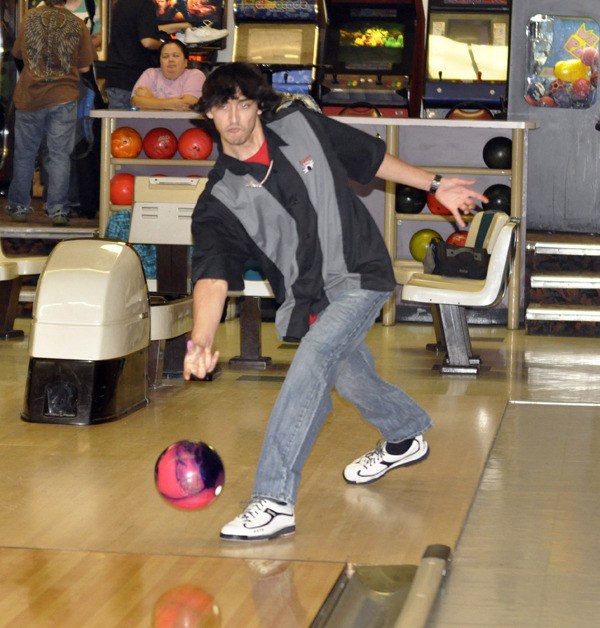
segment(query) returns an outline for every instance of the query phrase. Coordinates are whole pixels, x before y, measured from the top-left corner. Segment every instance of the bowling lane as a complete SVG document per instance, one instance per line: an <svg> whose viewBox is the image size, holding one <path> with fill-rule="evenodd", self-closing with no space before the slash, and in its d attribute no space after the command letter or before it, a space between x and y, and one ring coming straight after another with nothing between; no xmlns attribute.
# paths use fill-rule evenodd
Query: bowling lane
<svg viewBox="0 0 600 628"><path fill-rule="evenodd" d="M68 628L95 627L164 628L176 626L202 626L208 628L241 626L255 628L270 626L301 627L309 625L340 572L340 565L270 560L252 560L141 555L91 552L73 552L0 548L0 622L3 626L54 627Z"/></svg>
<svg viewBox="0 0 600 628"><path fill-rule="evenodd" d="M222 542L218 535L221 526L239 513L250 493L266 420L280 386L281 371L270 372L265 380L239 380L243 373L226 370L216 381L186 385L176 383L153 392L149 406L113 423L83 427L25 423L19 420L27 362L26 340L4 345L15 378L2 380L3 405L0 426L0 473L5 479L0 491L5 510L0 522L0 534L5 547L134 554L177 555L190 556L374 564L416 564L429 544L455 545L506 403L505 356L500 352L502 335L480 341L482 353L493 369L479 379L443 378L430 368L435 358L423 348L432 335L429 326L399 326L389 329L377 325L369 339L385 377L401 385L432 413L436 427L428 434L433 454L422 464L397 471L371 487L348 486L340 475L345 464L374 446L378 434L360 420L354 408L336 397L333 412L308 460L300 490L297 514L297 534L293 537L255 545ZM226 466L225 490L211 507L198 512L182 512L167 505L155 491L153 472L157 456L172 442L182 439L202 440L216 447ZM268 323L263 330L264 352L280 364L289 363L293 349L282 348ZM224 361L238 352L238 321L222 324L219 339Z"/></svg>

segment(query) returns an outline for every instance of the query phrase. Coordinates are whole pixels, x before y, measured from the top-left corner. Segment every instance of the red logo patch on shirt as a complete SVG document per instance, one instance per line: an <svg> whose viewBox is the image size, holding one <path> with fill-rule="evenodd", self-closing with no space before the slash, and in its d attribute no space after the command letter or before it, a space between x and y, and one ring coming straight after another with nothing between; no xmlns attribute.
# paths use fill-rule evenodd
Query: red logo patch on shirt
<svg viewBox="0 0 600 628"><path fill-rule="evenodd" d="M312 155L308 155L308 156L301 160L299 162L302 167L303 172L304 174L308 174L314 167L314 160L312 157Z"/></svg>

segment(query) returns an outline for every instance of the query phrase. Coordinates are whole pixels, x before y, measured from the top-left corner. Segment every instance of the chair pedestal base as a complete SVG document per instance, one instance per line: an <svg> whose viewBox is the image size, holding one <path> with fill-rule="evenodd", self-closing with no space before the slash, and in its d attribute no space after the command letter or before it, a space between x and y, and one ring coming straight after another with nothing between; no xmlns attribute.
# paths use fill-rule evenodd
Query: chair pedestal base
<svg viewBox="0 0 600 628"><path fill-rule="evenodd" d="M439 314L446 347L446 357L439 370L444 374L460 374L479 375L480 357L473 355L465 309L461 306L442 304L431 309L439 308Z"/></svg>

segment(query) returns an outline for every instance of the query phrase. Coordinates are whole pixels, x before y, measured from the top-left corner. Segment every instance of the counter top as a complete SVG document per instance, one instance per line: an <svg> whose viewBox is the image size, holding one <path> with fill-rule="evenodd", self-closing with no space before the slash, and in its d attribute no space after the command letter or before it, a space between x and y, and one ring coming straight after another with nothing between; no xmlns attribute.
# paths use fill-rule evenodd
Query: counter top
<svg viewBox="0 0 600 628"><path fill-rule="evenodd" d="M417 118L397 118L350 116L332 116L332 118L344 123L351 124L408 127L429 127L490 129L534 129L539 126L539 122L522 118L513 118L506 120L427 119ZM129 119L174 119L178 120L193 119L203 119L203 115L196 112L154 111L144 110L119 110L101 109L91 111L90 116L94 118Z"/></svg>

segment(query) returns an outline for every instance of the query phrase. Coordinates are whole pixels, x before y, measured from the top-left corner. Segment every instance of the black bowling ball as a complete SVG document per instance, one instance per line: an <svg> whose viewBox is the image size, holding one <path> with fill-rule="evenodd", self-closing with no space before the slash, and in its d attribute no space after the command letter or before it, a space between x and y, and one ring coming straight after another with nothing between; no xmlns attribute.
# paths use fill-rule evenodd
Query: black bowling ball
<svg viewBox="0 0 600 628"><path fill-rule="evenodd" d="M407 185L397 185L396 190L396 213L416 214L421 212L425 206L427 201L427 192Z"/></svg>
<svg viewBox="0 0 600 628"><path fill-rule="evenodd" d="M505 137L494 137L485 144L483 151L483 159L487 167L495 169L508 169L511 167L512 159L512 140Z"/></svg>
<svg viewBox="0 0 600 628"><path fill-rule="evenodd" d="M511 203L511 189L509 186L502 184L495 184L488 187L483 193L483 194L488 197L488 203L482 203L483 210L491 210L502 211L510 215Z"/></svg>

